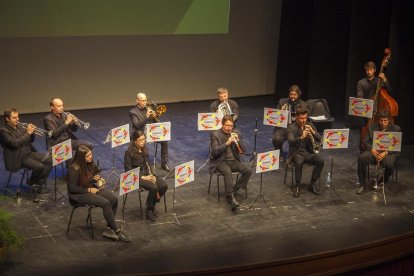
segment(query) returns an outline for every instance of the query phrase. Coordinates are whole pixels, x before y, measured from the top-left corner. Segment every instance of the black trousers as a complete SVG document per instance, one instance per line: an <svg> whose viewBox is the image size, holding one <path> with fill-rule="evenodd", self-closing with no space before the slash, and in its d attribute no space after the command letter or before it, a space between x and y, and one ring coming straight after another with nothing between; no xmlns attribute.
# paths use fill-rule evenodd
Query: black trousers
<svg viewBox="0 0 414 276"><path fill-rule="evenodd" d="M367 166L370 164L376 164L376 159L372 154L370 151L364 151L360 156L358 160L358 175L359 181L361 185L366 186L367 170ZM391 154L393 155L388 155L382 159L380 163L384 166L385 170L384 175L384 182L387 183L394 170L395 164L399 156L398 154Z"/></svg>
<svg viewBox="0 0 414 276"><path fill-rule="evenodd" d="M146 202L147 208L149 210L154 210L156 201L157 193L157 191L161 198L164 195L168 188L168 186L164 179L161 177L156 176L156 183L154 183L150 181L141 179L140 182L140 187L144 189L149 191L148 194Z"/></svg>
<svg viewBox="0 0 414 276"><path fill-rule="evenodd" d="M293 157L292 161L295 165L295 175L296 185L299 186L301 182L302 176L302 172L303 164L311 164L316 166L314 171L313 169L313 171L311 181L312 183L319 179L321 173L324 166L324 162L322 158L321 158L319 154L317 154L306 152L299 152Z"/></svg>
<svg viewBox="0 0 414 276"><path fill-rule="evenodd" d="M31 152L31 153L23 158L21 166L32 170L31 178L30 179L31 183L35 183L41 185L46 185L46 180L52 168L52 162L51 158L48 158L43 161L46 155L45 153L33 152Z"/></svg>
<svg viewBox="0 0 414 276"><path fill-rule="evenodd" d="M106 189L102 189L96 194L91 193L77 194L69 194L69 197L80 203L85 204L91 204L96 206L102 208L104 217L107 222L107 224L111 229L116 230L117 226L115 221L115 217L117 212L118 202L118 198L111 192Z"/></svg>
<svg viewBox="0 0 414 276"><path fill-rule="evenodd" d="M224 175L225 189L227 196L230 196L233 190L241 188L246 188L251 175L252 174L252 170L248 164L243 164L237 160L225 160L217 165L217 170ZM233 181L232 172L238 172L242 175L238 180L233 189Z"/></svg>

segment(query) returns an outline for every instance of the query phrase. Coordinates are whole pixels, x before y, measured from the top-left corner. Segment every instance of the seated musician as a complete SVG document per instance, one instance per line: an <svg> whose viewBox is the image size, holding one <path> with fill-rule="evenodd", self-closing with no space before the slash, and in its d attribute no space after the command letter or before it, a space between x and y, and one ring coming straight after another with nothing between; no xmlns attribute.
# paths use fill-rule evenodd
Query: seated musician
<svg viewBox="0 0 414 276"><path fill-rule="evenodd" d="M149 191L146 202L146 216L147 220L155 221L159 214L156 210L155 205L160 199L164 195L168 188L167 184L162 177L156 176L153 173L149 164L148 152L145 144L146 140L144 132L140 131L133 131L132 139L124 156L124 160L125 172L135 168L140 167L140 187L141 187Z"/></svg>
<svg viewBox="0 0 414 276"><path fill-rule="evenodd" d="M289 111L288 126L295 122L296 118L296 109L300 107L307 108L307 103L300 98L302 92L298 85L294 84L289 89L289 98L281 98L277 104L276 109L287 110ZM282 152L283 148L283 144L287 141L287 128L275 127L273 133L272 142L275 150L280 150L280 155L282 163L288 152L288 148L286 152Z"/></svg>
<svg viewBox="0 0 414 276"><path fill-rule="evenodd" d="M367 166L370 164L380 165L385 168L384 177L384 183L387 184L389 178L392 174L397 160L400 154L398 152L394 152L374 150L372 147L373 141L373 135L374 131L400 132L401 128L397 125L390 123L390 117L389 113L385 112L381 112L378 114L379 122L374 124L369 127L368 132L365 138L364 143L365 150L360 156L358 160L358 176L360 184L357 194L361 194L368 189L367 182ZM377 182L381 182L381 180Z"/></svg>
<svg viewBox="0 0 414 276"><path fill-rule="evenodd" d="M28 168L32 170L31 178L28 180L28 184L32 186L38 193L47 193L48 191L46 185L47 178L52 168L52 163L51 158L46 158L46 154L37 152L32 144L35 138L34 132L36 128L33 124L28 124L24 127L19 122L19 112L14 108L9 108L4 111L4 118L5 122L4 126L0 128L0 142L3 150L5 166L7 171L16 171L22 168Z"/></svg>
<svg viewBox="0 0 414 276"><path fill-rule="evenodd" d="M210 106L210 112L214 112L221 113L221 115L231 115L234 123L236 122L239 116L239 109L238 105L235 100L229 99L229 93L227 88L222 87L217 90L218 99L212 102Z"/></svg>
<svg viewBox="0 0 414 276"><path fill-rule="evenodd" d="M289 145L288 163L292 162L295 166L295 176L296 186L294 189L293 196L298 197L300 192L300 188L302 176L302 168L304 163L315 165L309 186L309 190L313 193L318 195L320 191L316 188L315 183L319 178L324 165L324 161L316 151L316 143L320 143L321 139L321 135L317 132L315 127L312 122L308 122L308 116L307 109L303 108L298 108L296 111L296 122L287 127L287 133Z"/></svg>

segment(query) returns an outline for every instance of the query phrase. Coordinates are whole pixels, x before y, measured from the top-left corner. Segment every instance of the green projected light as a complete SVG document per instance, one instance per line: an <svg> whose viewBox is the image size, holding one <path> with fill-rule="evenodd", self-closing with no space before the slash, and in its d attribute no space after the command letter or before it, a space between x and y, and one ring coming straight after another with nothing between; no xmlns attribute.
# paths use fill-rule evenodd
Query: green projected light
<svg viewBox="0 0 414 276"><path fill-rule="evenodd" d="M94 36L117 35L152 35L175 34L216 34L228 32L230 0L0 0L0 37L39 37L62 36Z"/></svg>

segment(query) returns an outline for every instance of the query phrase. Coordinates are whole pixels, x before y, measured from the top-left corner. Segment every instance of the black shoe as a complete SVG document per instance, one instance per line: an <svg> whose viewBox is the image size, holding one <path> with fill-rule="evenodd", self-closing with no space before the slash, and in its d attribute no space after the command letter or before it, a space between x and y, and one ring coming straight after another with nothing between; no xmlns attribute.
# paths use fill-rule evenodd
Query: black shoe
<svg viewBox="0 0 414 276"><path fill-rule="evenodd" d="M309 185L309 191L316 195L320 195L320 192L316 189L315 184L316 183L312 183L310 184Z"/></svg>
<svg viewBox="0 0 414 276"><path fill-rule="evenodd" d="M37 194L45 194L49 193L49 191L45 186L39 185L32 185L31 188L36 191Z"/></svg>
<svg viewBox="0 0 414 276"><path fill-rule="evenodd" d="M162 164L161 167L161 169L167 172L170 172L171 170L168 166L167 164Z"/></svg>
<svg viewBox="0 0 414 276"><path fill-rule="evenodd" d="M358 189L356 193L357 194L361 194L365 192L365 190L366 190L364 185L361 185Z"/></svg>
<svg viewBox="0 0 414 276"><path fill-rule="evenodd" d="M232 210L234 210L238 208L239 206L238 202L237 201L232 194L230 197L229 195L227 199L228 201L228 202L231 206Z"/></svg>
<svg viewBox="0 0 414 276"><path fill-rule="evenodd" d="M146 212L146 219L152 221L156 221L156 217L153 212L154 211L148 210Z"/></svg>
<svg viewBox="0 0 414 276"><path fill-rule="evenodd" d="M293 194L294 197L298 197L300 192L300 190L299 186L295 188Z"/></svg>

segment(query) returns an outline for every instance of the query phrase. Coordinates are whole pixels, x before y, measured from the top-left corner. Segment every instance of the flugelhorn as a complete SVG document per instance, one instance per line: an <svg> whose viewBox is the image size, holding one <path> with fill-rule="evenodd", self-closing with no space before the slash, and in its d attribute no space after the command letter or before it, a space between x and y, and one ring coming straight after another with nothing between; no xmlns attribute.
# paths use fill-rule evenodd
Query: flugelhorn
<svg viewBox="0 0 414 276"><path fill-rule="evenodd" d="M43 137L45 136L45 133L50 139L51 135L52 137L53 131L49 131L39 128L35 126L33 133L36 135ZM17 123L23 127L23 128L27 129L29 125L29 123L23 123L19 122Z"/></svg>
<svg viewBox="0 0 414 276"><path fill-rule="evenodd" d="M68 116L71 115L74 117L75 124L83 128L84 129L88 129L90 127L90 123L89 122L85 122L81 120L71 113L67 112L62 112Z"/></svg>
<svg viewBox="0 0 414 276"><path fill-rule="evenodd" d="M238 134L236 133L231 133L231 135L234 139L235 137L235 142L234 140L236 147L236 148L239 154L244 154L244 152L239 143L239 141Z"/></svg>

